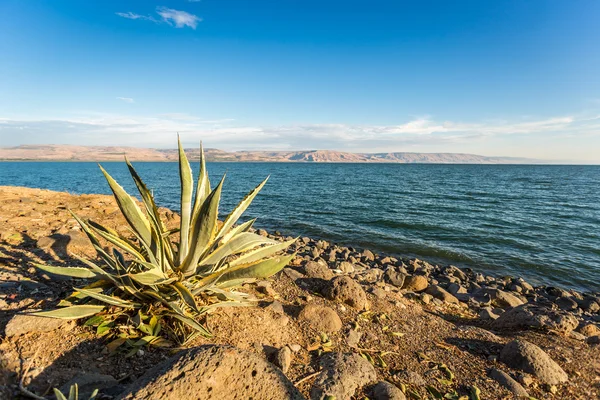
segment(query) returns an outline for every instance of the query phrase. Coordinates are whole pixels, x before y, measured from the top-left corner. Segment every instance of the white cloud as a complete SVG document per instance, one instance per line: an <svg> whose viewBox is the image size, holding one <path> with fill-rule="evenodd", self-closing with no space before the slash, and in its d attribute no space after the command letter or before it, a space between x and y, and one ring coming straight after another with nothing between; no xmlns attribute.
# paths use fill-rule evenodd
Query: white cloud
<svg viewBox="0 0 600 400"><path fill-rule="evenodd" d="M293 150L324 149L359 152L383 152L406 151L433 152L461 152L491 155L519 156L562 159L579 158L600 161L600 155L594 149L600 148L600 120L597 115L556 117L539 119L524 119L513 121L487 121L477 122L437 121L430 117L419 117L397 125L309 124L270 126L244 126L231 119L207 119L182 113L161 114L146 117L95 113L86 113L63 118L44 119L40 118L0 118L0 143L6 146L24 144L48 144L50 139L55 144L118 145L160 147L172 147L175 133L179 132L186 143L194 143L203 140L207 147L214 147L226 150ZM571 157L564 151L564 146L574 149L570 152L578 155Z"/></svg>
<svg viewBox="0 0 600 400"><path fill-rule="evenodd" d="M120 100L127 103L133 103L135 102L133 98L125 97L116 97L116 99Z"/></svg>
<svg viewBox="0 0 600 400"><path fill-rule="evenodd" d="M164 7L157 7L156 12L162 17L163 21L172 25L174 24L176 28L182 28L186 26L196 30L197 24L202 20L198 16L191 14L187 12L168 8Z"/></svg>
<svg viewBox="0 0 600 400"><path fill-rule="evenodd" d="M152 17L134 13L132 12L117 12L116 15L117 15L124 18L135 20L139 19L144 20L148 20L156 22L156 20Z"/></svg>
<svg viewBox="0 0 600 400"><path fill-rule="evenodd" d="M190 27L195 30L198 24L202 19L196 15L183 11L160 6L156 8L156 12L160 17L160 19L147 15L143 15L132 12L117 12L116 15L125 18L135 20L145 20L157 23L162 22L178 28Z"/></svg>

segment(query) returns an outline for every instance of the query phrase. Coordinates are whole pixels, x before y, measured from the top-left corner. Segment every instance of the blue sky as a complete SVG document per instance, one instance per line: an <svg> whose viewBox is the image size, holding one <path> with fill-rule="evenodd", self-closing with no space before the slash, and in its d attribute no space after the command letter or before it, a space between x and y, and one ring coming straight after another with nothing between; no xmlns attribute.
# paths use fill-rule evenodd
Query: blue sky
<svg viewBox="0 0 600 400"><path fill-rule="evenodd" d="M202 138L206 146L229 150L252 149L328 149L371 152L388 151L459 152L600 162L600 4L598 0L438 1L237 1L219 0L135 1L1 0L0 7L0 146L41 143L173 147L177 131L190 146Z"/></svg>

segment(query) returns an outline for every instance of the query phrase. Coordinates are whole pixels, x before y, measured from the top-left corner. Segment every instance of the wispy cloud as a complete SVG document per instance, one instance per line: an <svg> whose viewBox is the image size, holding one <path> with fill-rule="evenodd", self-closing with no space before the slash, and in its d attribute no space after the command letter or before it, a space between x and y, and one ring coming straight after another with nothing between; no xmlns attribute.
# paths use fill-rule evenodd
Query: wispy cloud
<svg viewBox="0 0 600 400"><path fill-rule="evenodd" d="M132 12L118 12L115 14L121 17L134 20L139 20L137 19L144 20L148 20L156 22L156 21L153 17L134 13Z"/></svg>
<svg viewBox="0 0 600 400"><path fill-rule="evenodd" d="M166 22L178 28L182 28L186 26L196 30L197 24L202 20L198 16L191 14L187 12L168 8L164 7L158 7L156 11L162 18Z"/></svg>
<svg viewBox="0 0 600 400"><path fill-rule="evenodd" d="M568 151L580 158L600 161L599 157L592 149L600 145L600 119L596 116L572 116L504 121L459 122L455 121L437 121L430 117L419 117L398 125L306 124L271 126L243 126L230 119L207 119L181 113L163 114L146 117L88 113L67 118L45 119L22 119L0 118L0 143L7 145L48 143L49 136L55 144L122 145L160 147L172 147L172 134L179 132L188 144L202 140L207 146L221 148L225 150L291 150L324 149L361 152L422 151L470 152L486 155L505 155L562 159L573 158Z"/></svg>
<svg viewBox="0 0 600 400"><path fill-rule="evenodd" d="M145 20L157 23L165 23L178 28L190 27L195 30L198 24L202 19L196 15L183 11L160 6L156 8L156 12L160 18L156 18L149 15L143 15L132 12L117 12L116 15L125 18L135 20Z"/></svg>
<svg viewBox="0 0 600 400"><path fill-rule="evenodd" d="M116 97L116 99L120 100L127 103L133 103L135 102L133 98L125 97Z"/></svg>

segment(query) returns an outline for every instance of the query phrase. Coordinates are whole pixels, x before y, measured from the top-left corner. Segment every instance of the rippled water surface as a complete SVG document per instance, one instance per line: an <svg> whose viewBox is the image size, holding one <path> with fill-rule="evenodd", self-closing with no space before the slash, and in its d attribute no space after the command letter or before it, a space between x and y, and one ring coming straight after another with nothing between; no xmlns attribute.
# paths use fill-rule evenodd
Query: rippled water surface
<svg viewBox="0 0 600 400"><path fill-rule="evenodd" d="M372 249L396 255L411 256L473 268L497 275L520 275L535 283L554 284L591 290L600 290L600 166L435 165L413 164L307 164L263 163L208 163L213 183L227 171L222 211L227 212L265 176L271 175L270 181L251 207L246 217L258 217L257 226L288 234L322 238L342 244ZM109 193L108 186L95 163L41 162L0 162L0 185L15 185L81 193ZM161 205L177 209L179 187L177 163L137 163L136 167ZM107 170L132 194L135 190L124 163L103 163Z"/></svg>

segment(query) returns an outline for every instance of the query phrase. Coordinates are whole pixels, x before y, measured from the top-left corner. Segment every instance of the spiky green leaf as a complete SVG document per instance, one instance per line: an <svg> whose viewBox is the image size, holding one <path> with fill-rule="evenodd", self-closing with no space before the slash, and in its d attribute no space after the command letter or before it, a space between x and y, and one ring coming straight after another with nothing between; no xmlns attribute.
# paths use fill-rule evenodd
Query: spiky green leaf
<svg viewBox="0 0 600 400"><path fill-rule="evenodd" d="M147 219L138 206L135 200L122 188L102 166L99 166L106 179L113 193L117 203L123 215L129 224L137 233L145 243L149 244L151 240L150 227Z"/></svg>
<svg viewBox="0 0 600 400"><path fill-rule="evenodd" d="M253 263L262 259L270 257L278 252L286 249L298 239L293 239L291 240L266 246L258 248L248 252L241 255L237 258L229 263L232 267L234 266Z"/></svg>
<svg viewBox="0 0 600 400"><path fill-rule="evenodd" d="M168 316L176 319L197 331L201 334L206 337L212 337L212 335L209 331L196 321L192 318L173 312L169 312L169 313L164 314Z"/></svg>
<svg viewBox="0 0 600 400"><path fill-rule="evenodd" d="M225 271L219 280L220 286L228 281L238 279L244 279L248 278L253 279L262 279L267 278L275 274L285 267L295 256L295 254L285 256L280 256L264 260L249 266L240 266L231 268Z"/></svg>
<svg viewBox="0 0 600 400"><path fill-rule="evenodd" d="M216 264L220 261L230 256L238 254L255 248L262 245L273 244L274 240L252 233L241 233L232 238L229 242L225 243L217 248L198 262L199 266Z"/></svg>
<svg viewBox="0 0 600 400"><path fill-rule="evenodd" d="M181 209L180 230L179 264L182 264L188 253L190 236L190 227L192 207L192 200L193 184L192 171L188 160L178 135L179 168L181 188L181 200L180 205Z"/></svg>
<svg viewBox="0 0 600 400"><path fill-rule="evenodd" d="M260 191L264 186L269 178L270 177L266 177L261 183L245 196L239 204L235 208L227 217L217 235L217 239L223 237L238 220L248 207Z"/></svg>
<svg viewBox="0 0 600 400"><path fill-rule="evenodd" d="M28 314L37 316L54 318L71 320L78 319L91 316L96 314L102 311L106 307L101 305L76 305L68 307L55 309L56 310L33 312Z"/></svg>
<svg viewBox="0 0 600 400"><path fill-rule="evenodd" d="M89 290L85 289L78 289L79 292L87 296L103 302L108 304L125 308L135 308L135 304L129 301L113 296L104 295L104 294Z"/></svg>
<svg viewBox="0 0 600 400"><path fill-rule="evenodd" d="M32 263L35 267L42 270L55 275L66 276L77 278L93 278L97 276L97 274L87 268L79 267L59 267L40 264Z"/></svg>
<svg viewBox="0 0 600 400"><path fill-rule="evenodd" d="M225 177L224 175L220 182L217 186L206 199L198 211L198 216L194 218L195 222L191 239L190 251L183 264L181 264L180 269L186 276L192 275L195 271L197 265L200 258L206 249L213 241L217 231L218 208L220 200L221 192Z"/></svg>

